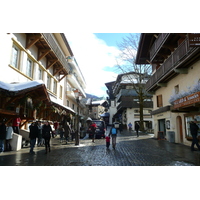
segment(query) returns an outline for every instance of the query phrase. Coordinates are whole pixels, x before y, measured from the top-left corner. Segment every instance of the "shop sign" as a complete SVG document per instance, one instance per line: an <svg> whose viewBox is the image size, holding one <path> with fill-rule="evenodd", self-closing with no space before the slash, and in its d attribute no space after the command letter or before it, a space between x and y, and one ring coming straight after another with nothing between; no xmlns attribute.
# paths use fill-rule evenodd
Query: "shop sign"
<svg viewBox="0 0 200 200"><path fill-rule="evenodd" d="M185 106L195 103L200 102L200 92L197 92L195 93L182 98L175 101L174 102L174 108L184 107Z"/></svg>

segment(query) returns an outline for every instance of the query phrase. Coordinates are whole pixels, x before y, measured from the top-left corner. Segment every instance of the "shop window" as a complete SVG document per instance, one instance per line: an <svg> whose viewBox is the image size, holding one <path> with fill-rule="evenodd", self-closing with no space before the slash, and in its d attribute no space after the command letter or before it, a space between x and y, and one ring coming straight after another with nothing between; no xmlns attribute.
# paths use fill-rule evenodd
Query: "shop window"
<svg viewBox="0 0 200 200"><path fill-rule="evenodd" d="M157 107L163 107L162 95L158 95L157 98Z"/></svg>
<svg viewBox="0 0 200 200"><path fill-rule="evenodd" d="M191 116L187 116L185 117L186 127L186 137L192 137L190 130L190 126L191 120L192 122L195 118L197 121L197 125L199 126L198 137L200 136L200 115L189 115Z"/></svg>
<svg viewBox="0 0 200 200"><path fill-rule="evenodd" d="M11 62L11 66L12 66L19 69L19 62L20 52L19 48L17 48L14 44L12 48Z"/></svg>

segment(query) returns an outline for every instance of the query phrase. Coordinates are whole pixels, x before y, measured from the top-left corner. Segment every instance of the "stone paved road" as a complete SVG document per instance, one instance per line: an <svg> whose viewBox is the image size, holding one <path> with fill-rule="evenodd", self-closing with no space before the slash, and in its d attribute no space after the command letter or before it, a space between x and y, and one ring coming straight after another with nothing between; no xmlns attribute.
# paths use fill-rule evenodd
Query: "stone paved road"
<svg viewBox="0 0 200 200"><path fill-rule="evenodd" d="M36 155L29 155L29 148L24 148L17 152L6 152L0 155L0 166L186 166L199 165L198 160L199 154L195 152L191 152L189 147L184 145L170 143L166 141L153 139L153 135L148 134L144 134L137 138L134 133L125 132L118 135L117 141L117 145L116 150L113 150L111 146L109 150L106 149L105 143L105 139L97 139L93 144L90 139L86 138L80 140L80 145L75 147L74 142L70 142L66 145L67 144L60 144L59 137L52 139L52 150L49 154L45 155L44 147L36 147L35 149Z"/></svg>

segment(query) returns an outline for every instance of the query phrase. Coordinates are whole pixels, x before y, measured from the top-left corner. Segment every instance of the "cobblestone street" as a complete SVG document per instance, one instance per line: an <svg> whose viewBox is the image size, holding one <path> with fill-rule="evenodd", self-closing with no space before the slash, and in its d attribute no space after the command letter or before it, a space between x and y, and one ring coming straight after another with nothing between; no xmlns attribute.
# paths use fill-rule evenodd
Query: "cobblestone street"
<svg viewBox="0 0 200 200"><path fill-rule="evenodd" d="M105 144L105 139L96 139L94 144L90 139L86 137L80 140L80 145L75 147L74 142L70 142L67 144L60 143L58 136L51 141L52 151L46 155L45 152L44 147L35 147L36 155L29 155L29 148L24 148L17 152L5 152L0 155L0 165L3 166L188 166L199 165L199 152L191 152L189 147L179 144L175 144L162 140L158 140L154 139L152 134L142 134L137 138L134 132L129 133L125 131L119 135L118 133L116 150L112 149L112 144L107 151Z"/></svg>

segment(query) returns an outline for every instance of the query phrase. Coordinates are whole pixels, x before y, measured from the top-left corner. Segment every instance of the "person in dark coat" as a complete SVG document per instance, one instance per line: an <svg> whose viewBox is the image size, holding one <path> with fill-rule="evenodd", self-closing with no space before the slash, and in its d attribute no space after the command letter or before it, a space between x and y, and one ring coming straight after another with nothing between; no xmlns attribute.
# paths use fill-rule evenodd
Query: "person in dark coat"
<svg viewBox="0 0 200 200"><path fill-rule="evenodd" d="M42 127L42 137L44 138L45 142L45 148L46 152L45 152L47 155L48 149L50 153L50 140L52 132L53 132L49 122L45 122L45 123Z"/></svg>
<svg viewBox="0 0 200 200"><path fill-rule="evenodd" d="M66 124L65 122L63 129L64 127L64 136L66 141L66 145L69 140L69 137L71 133L71 129L69 124L68 123L67 121Z"/></svg>
<svg viewBox="0 0 200 200"><path fill-rule="evenodd" d="M39 131L40 131L36 122L33 122L29 127L30 133L29 131L30 145L30 154L35 154L35 152L33 150L35 146L36 142L36 137L37 139L39 135Z"/></svg>
<svg viewBox="0 0 200 200"><path fill-rule="evenodd" d="M192 137L191 151L195 151L194 147L195 143L198 149L199 151L200 149L200 144L199 146L197 136L199 127L198 127L196 123L198 122L195 120L191 122L190 125L190 130Z"/></svg>
<svg viewBox="0 0 200 200"><path fill-rule="evenodd" d="M140 127L137 121L135 124L135 129L137 136L138 138L139 136L139 129Z"/></svg>
<svg viewBox="0 0 200 200"><path fill-rule="evenodd" d="M0 153L3 153L4 151L4 144L6 137L6 126L4 122L2 121L0 121Z"/></svg>

